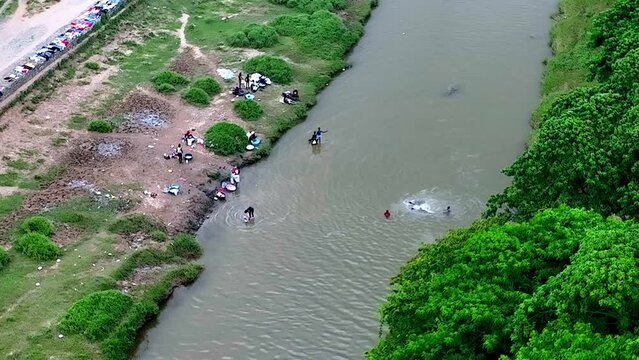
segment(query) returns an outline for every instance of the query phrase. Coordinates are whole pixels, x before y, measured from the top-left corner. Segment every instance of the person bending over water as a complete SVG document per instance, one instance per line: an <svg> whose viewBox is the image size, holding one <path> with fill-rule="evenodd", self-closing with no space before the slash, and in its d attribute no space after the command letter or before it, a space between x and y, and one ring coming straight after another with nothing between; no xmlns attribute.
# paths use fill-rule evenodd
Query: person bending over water
<svg viewBox="0 0 639 360"><path fill-rule="evenodd" d="M450 206L446 206L448 207L442 212L446 215L450 215L451 211L451 210Z"/></svg>
<svg viewBox="0 0 639 360"><path fill-rule="evenodd" d="M254 208L251 206L250 206L243 212L248 216L248 220L250 220L254 219Z"/></svg>

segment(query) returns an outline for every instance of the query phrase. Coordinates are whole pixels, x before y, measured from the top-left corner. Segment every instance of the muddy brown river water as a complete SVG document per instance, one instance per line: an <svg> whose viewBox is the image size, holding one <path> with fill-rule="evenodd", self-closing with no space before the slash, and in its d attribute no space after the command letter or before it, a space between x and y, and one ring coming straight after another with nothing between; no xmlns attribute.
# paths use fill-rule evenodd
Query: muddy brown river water
<svg viewBox="0 0 639 360"><path fill-rule="evenodd" d="M451 228L465 226L479 216L489 195L502 190L509 180L498 171L512 162L526 142L530 114L538 99L543 58L550 55L547 45L551 14L556 8L556 0L406 0L396 1L382 0L366 28L367 32L349 58L355 66L338 77L320 97L308 120L284 136L269 159L242 172L241 192L219 207L198 234L205 251L205 271L193 286L177 291L141 344L136 357L142 359L359 359L378 339L378 308L389 290L389 280L416 251L421 243L433 241ZM327 131L320 151L313 151L307 143L311 130L320 126ZM256 208L256 223L250 227L241 222L242 211L251 204ZM405 202L411 199L421 200L432 213L410 211ZM381 216L386 208L394 214L388 221ZM441 213L446 206L451 206L451 215Z"/></svg>

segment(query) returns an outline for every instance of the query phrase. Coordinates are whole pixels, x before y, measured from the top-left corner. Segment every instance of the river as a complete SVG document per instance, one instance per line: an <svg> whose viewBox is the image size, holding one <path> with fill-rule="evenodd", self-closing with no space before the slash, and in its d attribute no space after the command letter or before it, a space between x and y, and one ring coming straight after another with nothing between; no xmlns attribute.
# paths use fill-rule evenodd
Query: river
<svg viewBox="0 0 639 360"><path fill-rule="evenodd" d="M285 135L268 160L242 171L241 192L219 207L198 234L205 251L205 271L193 286L177 291L143 340L136 355L137 359L359 359L377 341L379 329L378 308L389 290L389 280L425 241L430 243L450 229L467 225L479 216L489 195L503 189L509 180L498 171L512 162L524 147L529 129L528 120L538 98L543 58L549 56L547 31L557 1L503 0L483 1L463 0L382 0L366 28L367 33L349 57L354 67L340 75L320 97L308 120ZM327 131L320 151L312 151L307 142L311 130L320 126ZM434 214L411 212L404 203L408 198L425 200ZM256 222L252 227L240 222L242 211L251 204L256 208ZM456 84L459 92L444 97L450 84ZM388 208L394 215L386 221L381 214ZM451 215L441 213L446 206L451 206Z"/></svg>

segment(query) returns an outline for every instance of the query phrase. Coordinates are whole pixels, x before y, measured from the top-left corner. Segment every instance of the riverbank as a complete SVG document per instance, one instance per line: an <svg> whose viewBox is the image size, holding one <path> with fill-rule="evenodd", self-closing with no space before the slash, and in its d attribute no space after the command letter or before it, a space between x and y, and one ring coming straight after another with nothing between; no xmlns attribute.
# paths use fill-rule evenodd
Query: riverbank
<svg viewBox="0 0 639 360"><path fill-rule="evenodd" d="M392 281L393 289L382 309L382 335L378 345L367 354L369 359L447 358L585 358L632 357L637 353L633 343L638 335L632 319L637 298L634 274L639 247L637 242L636 169L636 90L639 84L636 67L639 51L633 38L639 31L639 22L630 14L638 5L636 1L569 0L562 1L551 32L554 57L548 61L542 84L542 100L533 117L533 135L525 152L503 172L513 178L513 183L502 193L491 197L484 217L469 227L452 231L434 244L423 246Z"/></svg>
<svg viewBox="0 0 639 360"><path fill-rule="evenodd" d="M127 358L134 345L136 331L158 311L157 305L165 300L175 286L193 281L201 269L193 260L199 252L197 245L180 234L194 232L215 203L208 195L231 165L243 166L268 156L271 146L290 128L304 119L318 92L330 82L331 77L348 67L342 58L362 34L363 25L375 3L370 1L332 2L328 11L311 12L329 4L309 1L305 8L290 8L263 0L240 3L175 5L169 2L140 2L116 25L100 33L93 41L38 84L26 97L0 117L0 138L5 148L0 174L3 259L0 280L2 287L0 333L0 351L14 358L58 357L63 358ZM263 73L275 83L255 95L261 114L247 116L230 93L236 78L227 81L216 75L219 68ZM225 148L206 137L208 127L222 120L258 133L264 142L255 152L243 153L245 137ZM17 244L27 240L22 223L37 214L53 227L52 233L42 234L60 250L52 257L37 257ZM188 128L198 137L206 139L206 147L184 148L195 157L188 165L164 159ZM302 100L294 106L279 102L281 92L299 88ZM102 311L110 312L109 300L124 304L118 316L101 319ZM179 196L162 193L164 185L180 184ZM125 300L107 291L115 289L131 294ZM156 79L164 71L173 71L164 83ZM82 309L85 302L92 302L95 314ZM197 93L199 98L183 98L186 91ZM87 132L90 127L111 133ZM87 329L103 329L99 336Z"/></svg>

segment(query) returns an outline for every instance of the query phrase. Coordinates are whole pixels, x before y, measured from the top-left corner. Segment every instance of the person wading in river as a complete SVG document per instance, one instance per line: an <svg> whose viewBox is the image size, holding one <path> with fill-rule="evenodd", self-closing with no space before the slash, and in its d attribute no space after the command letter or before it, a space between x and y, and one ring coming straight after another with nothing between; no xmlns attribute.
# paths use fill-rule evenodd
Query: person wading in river
<svg viewBox="0 0 639 360"><path fill-rule="evenodd" d="M244 214L247 214L248 218L248 220L253 220L254 218L254 208L251 206L249 206L244 212Z"/></svg>
<svg viewBox="0 0 639 360"><path fill-rule="evenodd" d="M322 131L319 126L316 132L315 131L316 137L318 144L321 144L322 134L328 132L326 131Z"/></svg>

